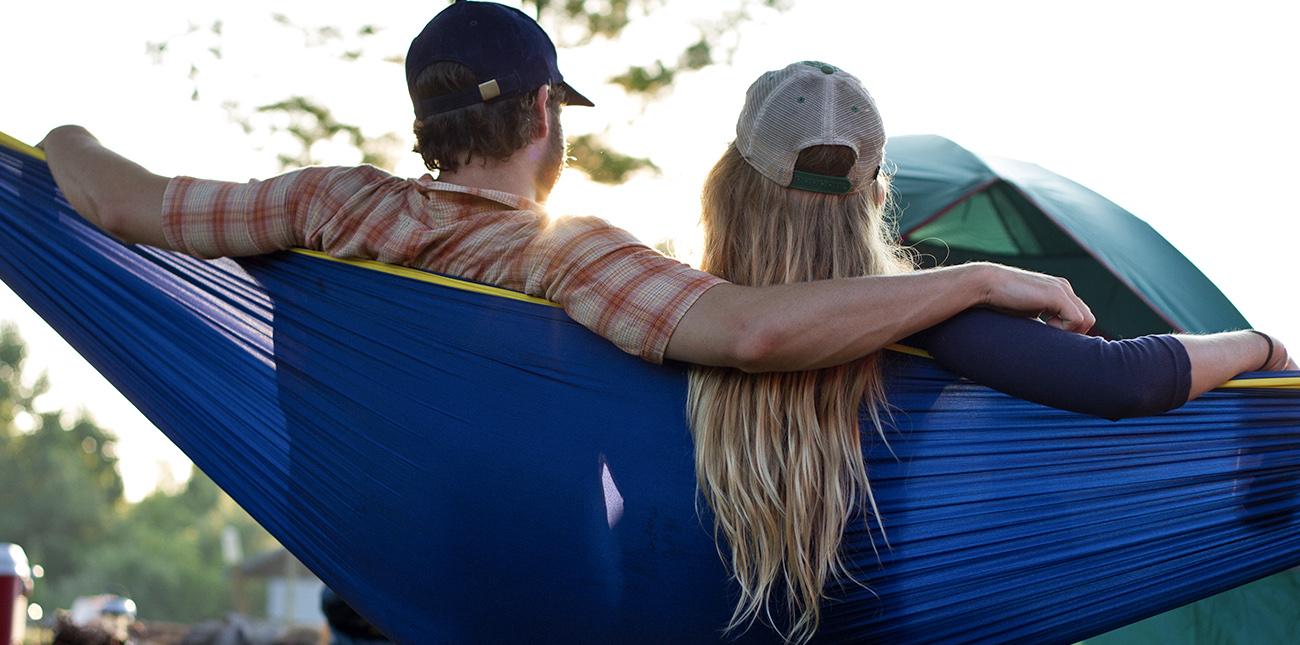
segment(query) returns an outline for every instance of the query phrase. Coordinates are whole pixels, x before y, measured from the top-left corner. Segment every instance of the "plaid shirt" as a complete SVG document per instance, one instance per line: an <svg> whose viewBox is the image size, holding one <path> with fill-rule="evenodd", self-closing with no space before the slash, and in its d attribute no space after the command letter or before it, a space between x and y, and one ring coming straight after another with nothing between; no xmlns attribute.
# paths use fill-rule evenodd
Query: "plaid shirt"
<svg viewBox="0 0 1300 645"><path fill-rule="evenodd" d="M242 184L178 177L169 182L163 204L163 227L169 243L183 252L203 258L262 254L294 247L306 247L338 257L367 259L462 277L541 297L559 303L572 318L629 352L659 364L676 325L698 296L722 280L664 256L637 241L632 235L593 217L549 218L539 204L509 193L469 188L435 181L429 176L416 180L397 178L371 166L340 168L308 168L263 181Z"/></svg>

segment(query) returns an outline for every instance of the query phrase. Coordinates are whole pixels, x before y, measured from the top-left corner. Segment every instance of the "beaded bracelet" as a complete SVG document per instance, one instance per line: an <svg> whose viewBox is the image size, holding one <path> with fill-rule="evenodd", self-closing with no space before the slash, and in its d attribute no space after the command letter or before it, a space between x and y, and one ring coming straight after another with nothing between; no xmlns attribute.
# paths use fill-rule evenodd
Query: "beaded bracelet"
<svg viewBox="0 0 1300 645"><path fill-rule="evenodd" d="M1274 342L1268 334L1253 329L1251 330L1245 330L1258 335L1264 338L1268 345L1268 352L1265 361L1257 371L1264 371L1271 362L1274 352Z"/></svg>

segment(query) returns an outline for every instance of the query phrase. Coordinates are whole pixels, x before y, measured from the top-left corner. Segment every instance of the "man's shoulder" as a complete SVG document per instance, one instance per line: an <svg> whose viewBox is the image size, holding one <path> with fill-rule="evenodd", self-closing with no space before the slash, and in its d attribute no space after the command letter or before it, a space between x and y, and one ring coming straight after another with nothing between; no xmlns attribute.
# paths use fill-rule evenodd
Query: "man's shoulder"
<svg viewBox="0 0 1300 645"><path fill-rule="evenodd" d="M309 182L317 182L331 185L354 186L358 187L385 185L399 186L414 185L414 180L399 177L383 169L367 164L355 166L316 166L304 168L293 172L302 174L303 178Z"/></svg>

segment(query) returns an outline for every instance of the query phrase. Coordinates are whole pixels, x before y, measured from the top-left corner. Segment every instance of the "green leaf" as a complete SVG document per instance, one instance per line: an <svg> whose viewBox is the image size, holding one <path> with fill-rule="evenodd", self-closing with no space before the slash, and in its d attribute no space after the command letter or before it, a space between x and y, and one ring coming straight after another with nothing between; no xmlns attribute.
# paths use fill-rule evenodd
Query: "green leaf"
<svg viewBox="0 0 1300 645"><path fill-rule="evenodd" d="M625 73L611 78L609 82L621 86L629 93L638 94L655 95L672 85L675 76L676 70L665 66L662 61L656 61L653 68L633 66Z"/></svg>
<svg viewBox="0 0 1300 645"><path fill-rule="evenodd" d="M647 158L633 157L613 150L597 134L586 134L570 138L568 142L569 165L583 172L594 182L615 185L624 183L634 174L641 171L649 171L659 175L660 169Z"/></svg>

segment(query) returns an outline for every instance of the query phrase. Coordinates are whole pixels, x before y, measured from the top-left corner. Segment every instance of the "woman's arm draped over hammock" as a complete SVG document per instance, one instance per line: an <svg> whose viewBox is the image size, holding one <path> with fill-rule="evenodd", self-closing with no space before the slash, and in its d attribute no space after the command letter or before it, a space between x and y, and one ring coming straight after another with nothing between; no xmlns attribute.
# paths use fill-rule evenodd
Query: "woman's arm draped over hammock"
<svg viewBox="0 0 1300 645"><path fill-rule="evenodd" d="M1270 356L1268 342L1257 333L1244 331L1205 336L1155 335L1119 341L1061 332L1033 319L1013 317L982 309L971 309L906 340L928 350L943 367L979 383L1017 397L1053 407L1114 420L1156 414L1176 408L1238 374L1260 368L1271 370L1283 369L1290 362L1285 350L1276 340Z"/></svg>

